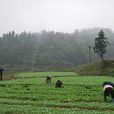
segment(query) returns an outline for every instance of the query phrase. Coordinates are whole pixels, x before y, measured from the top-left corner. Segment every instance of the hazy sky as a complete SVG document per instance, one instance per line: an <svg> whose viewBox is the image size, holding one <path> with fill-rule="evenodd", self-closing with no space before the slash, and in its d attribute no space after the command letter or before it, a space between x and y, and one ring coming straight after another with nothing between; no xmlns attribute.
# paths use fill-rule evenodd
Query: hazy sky
<svg viewBox="0 0 114 114"><path fill-rule="evenodd" d="M45 29L48 30L60 31L65 32L72 32L76 29L90 28L97 27L106 27L110 28L114 31L114 0L0 0L0 36L3 32L7 32L13 30L17 32L25 31L30 32L28 31L34 32L38 32Z"/></svg>

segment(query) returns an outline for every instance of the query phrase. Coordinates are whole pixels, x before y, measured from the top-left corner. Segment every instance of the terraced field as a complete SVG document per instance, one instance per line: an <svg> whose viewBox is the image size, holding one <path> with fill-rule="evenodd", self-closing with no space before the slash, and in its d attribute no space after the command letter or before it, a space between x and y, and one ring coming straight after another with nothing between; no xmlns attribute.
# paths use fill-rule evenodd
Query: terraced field
<svg viewBox="0 0 114 114"><path fill-rule="evenodd" d="M88 76L80 77L76 74L71 72L42 72L36 73L38 72L34 73L22 73L17 75L18 79L3 81L0 82L0 114L114 114L114 103L111 103L111 102L109 98L109 103L104 103L103 99L102 84L105 81L114 81L113 77ZM49 74L52 74L52 84L48 86L49 85L45 85L45 76ZM64 88L55 88L55 81L59 79L63 81L64 81Z"/></svg>

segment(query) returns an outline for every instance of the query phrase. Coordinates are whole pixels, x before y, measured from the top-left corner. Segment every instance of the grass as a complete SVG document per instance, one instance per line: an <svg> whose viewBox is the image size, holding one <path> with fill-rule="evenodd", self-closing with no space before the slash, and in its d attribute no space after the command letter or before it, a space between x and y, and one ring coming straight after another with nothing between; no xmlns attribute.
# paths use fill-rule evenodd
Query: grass
<svg viewBox="0 0 114 114"><path fill-rule="evenodd" d="M83 75L100 75L105 76L103 75L108 76L114 76L114 61L112 60L105 60L103 64L101 66L101 62L87 63L89 64L82 65L77 67L75 71L80 75L82 76Z"/></svg>
<svg viewBox="0 0 114 114"><path fill-rule="evenodd" d="M21 73L16 76L18 77L22 77L20 78L25 77L33 77L31 78L36 77L46 77L48 75L52 75L53 77L57 77L55 76L59 77L63 76L62 77L66 76L64 77L69 76L76 76L77 74L73 72L55 72L49 71L51 72L33 72L35 73L31 72Z"/></svg>
<svg viewBox="0 0 114 114"><path fill-rule="evenodd" d="M30 73L31 72L27 73L18 74L19 78L14 80L10 80L2 81L0 83L0 114L113 114L114 112L114 105L111 101L110 98L108 104L104 103L103 98L102 83L105 81L109 81L113 82L114 78L112 77L100 76L89 76L81 77L74 73L70 72L52 72L51 73L51 74L56 77L52 77L52 84L48 86L49 85L45 85L45 77L43 77L51 72L41 72L40 72ZM55 88L55 84L58 79L62 80L64 83L64 88ZM31 76L36 77L38 78L31 78ZM21 78L23 77L28 77L26 78Z"/></svg>

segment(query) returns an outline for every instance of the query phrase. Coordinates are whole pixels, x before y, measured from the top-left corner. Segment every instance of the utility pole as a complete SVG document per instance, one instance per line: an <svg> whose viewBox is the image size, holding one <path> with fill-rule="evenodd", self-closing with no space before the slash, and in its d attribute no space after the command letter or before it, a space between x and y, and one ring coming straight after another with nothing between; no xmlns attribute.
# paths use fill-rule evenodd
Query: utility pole
<svg viewBox="0 0 114 114"><path fill-rule="evenodd" d="M89 52L89 61L91 64L91 47L92 49L91 45L88 46Z"/></svg>

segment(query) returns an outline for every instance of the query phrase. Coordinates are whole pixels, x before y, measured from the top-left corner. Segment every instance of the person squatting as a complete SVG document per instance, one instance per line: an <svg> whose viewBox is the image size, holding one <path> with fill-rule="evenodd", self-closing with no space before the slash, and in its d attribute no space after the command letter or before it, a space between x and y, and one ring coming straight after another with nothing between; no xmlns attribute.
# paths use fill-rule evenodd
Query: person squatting
<svg viewBox="0 0 114 114"><path fill-rule="evenodd" d="M64 87L64 83L60 80L57 80L56 85L55 83L55 88L63 88Z"/></svg>

